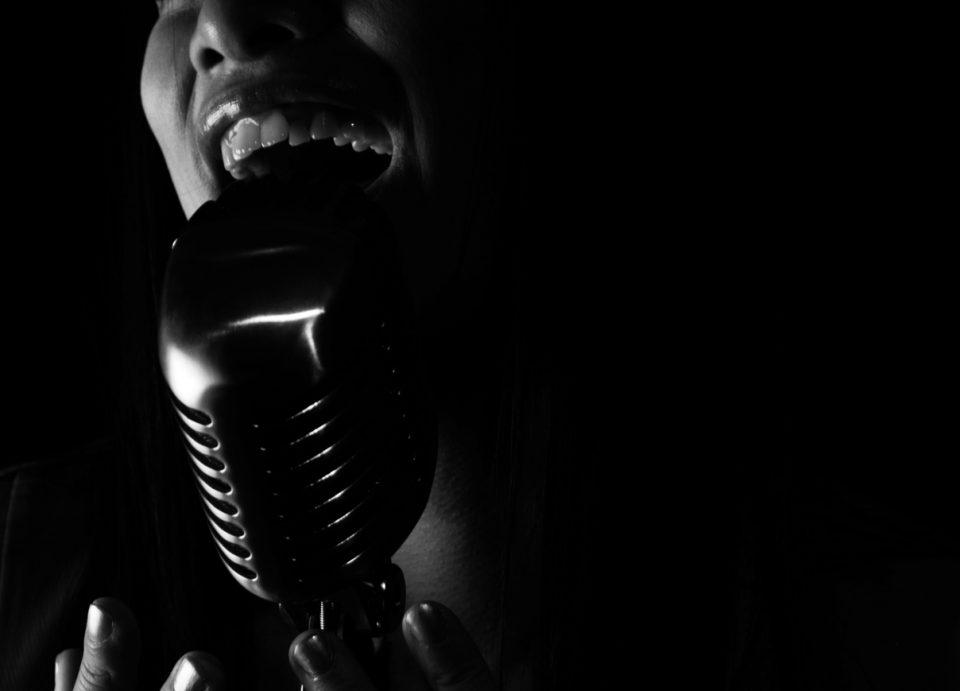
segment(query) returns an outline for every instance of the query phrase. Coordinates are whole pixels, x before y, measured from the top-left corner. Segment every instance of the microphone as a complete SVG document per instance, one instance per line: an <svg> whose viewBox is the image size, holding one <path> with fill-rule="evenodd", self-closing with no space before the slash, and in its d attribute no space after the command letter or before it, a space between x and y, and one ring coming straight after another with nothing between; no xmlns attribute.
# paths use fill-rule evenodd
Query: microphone
<svg viewBox="0 0 960 691"><path fill-rule="evenodd" d="M405 605L403 575L389 560L415 526L426 504L436 464L436 423L417 378L410 322L392 234L385 214L357 187L310 181L279 181L270 177L231 184L216 201L207 202L194 215L172 247L161 292L158 339L160 363L209 528L224 564L237 582L254 595L279 604L282 612L301 630L316 627L336 631L344 624L338 613L361 610L364 617L351 626L375 637L398 627Z"/></svg>

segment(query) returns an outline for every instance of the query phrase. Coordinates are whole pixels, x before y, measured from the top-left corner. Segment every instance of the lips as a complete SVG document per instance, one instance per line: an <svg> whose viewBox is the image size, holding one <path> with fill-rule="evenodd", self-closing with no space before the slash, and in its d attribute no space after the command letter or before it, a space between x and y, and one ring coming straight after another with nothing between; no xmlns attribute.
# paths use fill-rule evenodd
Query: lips
<svg viewBox="0 0 960 691"><path fill-rule="evenodd" d="M242 83L220 91L207 100L197 119L198 147L206 165L223 188L235 179L278 172L290 174L290 160L296 161L295 170L300 174L308 165L304 162L307 157L335 178L338 169L344 181L369 182L389 167L395 146L388 129L372 107L323 86L316 86L302 80L275 80L266 75L257 81ZM331 153L335 147L359 160L347 161L342 152ZM288 150L299 147L295 155Z"/></svg>

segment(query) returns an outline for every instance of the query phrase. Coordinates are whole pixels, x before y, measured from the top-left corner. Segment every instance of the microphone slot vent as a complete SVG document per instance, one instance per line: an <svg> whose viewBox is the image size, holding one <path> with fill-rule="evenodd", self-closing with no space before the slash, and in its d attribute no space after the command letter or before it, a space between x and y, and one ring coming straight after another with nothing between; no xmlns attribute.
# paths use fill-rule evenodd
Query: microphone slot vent
<svg viewBox="0 0 960 691"><path fill-rule="evenodd" d="M315 392L308 400L310 404L293 414L276 420L261 421L253 425L260 433L265 445L286 444L291 437L295 438L302 436L311 429L326 421L345 406L348 390L343 384L339 384L334 387L327 385L322 386L320 392Z"/></svg>
<svg viewBox="0 0 960 691"><path fill-rule="evenodd" d="M235 556L242 559L249 559L252 553L246 548L228 541L223 538L220 534L213 530L211 532L218 543L221 547Z"/></svg>
<svg viewBox="0 0 960 691"><path fill-rule="evenodd" d="M178 417L178 422L183 433L198 444L207 448L214 449L219 446L219 441L211 435L194 430L185 423L182 419Z"/></svg>
<svg viewBox="0 0 960 691"><path fill-rule="evenodd" d="M383 474L381 466L383 460L379 460L376 454L372 454L374 460L364 463L354 462L354 466L360 470L356 473L351 473L354 477L347 477L347 482L339 487L333 487L333 493L327 492L328 496L322 501L314 504L308 512L322 515L324 511L337 511L339 507L360 505L365 497L382 483L378 481ZM370 454L357 454L352 461L359 457L364 461Z"/></svg>
<svg viewBox="0 0 960 691"><path fill-rule="evenodd" d="M251 569L235 563L231 560L221 553L221 559L228 568L242 577L251 580L257 580L257 573Z"/></svg>
<svg viewBox="0 0 960 691"><path fill-rule="evenodd" d="M171 392L169 397L173 405L178 412L188 419L198 424L208 426L212 424L212 418L201 411L190 408L184 404Z"/></svg>
<svg viewBox="0 0 960 691"><path fill-rule="evenodd" d="M232 488L230 484L224 481L210 477L195 467L193 469L196 476L201 482L214 491L224 494L228 494L232 492Z"/></svg>
<svg viewBox="0 0 960 691"><path fill-rule="evenodd" d="M309 497L321 492L327 495L334 494L348 488L361 478L372 473L376 464L376 453L380 447L379 446L371 448L352 448L343 453L339 454L337 459L347 457L344 461L320 477L312 480L298 492L298 496ZM296 479L291 478L293 485L298 485ZM369 460L372 454L373 462Z"/></svg>
<svg viewBox="0 0 960 691"><path fill-rule="evenodd" d="M286 445L292 449L301 448L312 441L319 440L332 435L336 431L344 426L344 422L351 411L349 407L347 409L338 411L322 422L316 424L302 436L286 441Z"/></svg>
<svg viewBox="0 0 960 691"><path fill-rule="evenodd" d="M361 490L374 484L384 471L383 466L388 457L384 439L359 426L355 432L326 450L319 456L309 459L286 471L273 474L273 488L277 495L285 498L281 513L295 517L313 514L314 521L318 510L338 511L344 504L344 495L350 495L348 491L359 486ZM361 443L364 439L372 440L366 447Z"/></svg>
<svg viewBox="0 0 960 691"><path fill-rule="evenodd" d="M241 538L245 535L245 531L239 526L223 520L210 511L209 507L204 503L202 503L204 511L208 519L225 532L235 537Z"/></svg>
<svg viewBox="0 0 960 691"><path fill-rule="evenodd" d="M415 478L411 478L400 472L396 465L392 465L391 472L382 475L378 481L358 483L334 502L307 509L306 515L297 516L301 521L294 520L287 527L295 547L306 550L313 555L327 550L340 551L354 543L360 533L367 535L372 525L386 522L385 532L392 533L391 522L401 515L404 507L402 497L414 491ZM316 529L318 522L322 527Z"/></svg>
<svg viewBox="0 0 960 691"><path fill-rule="evenodd" d="M302 481L309 482L341 465L344 458L354 454L356 449L373 444L380 445L392 430L383 426L383 421L391 419L388 409L390 403L385 396L371 396L368 401L354 403L338 413L323 429L313 436L297 439L284 448L280 445L266 450L270 457L268 462L275 471L293 471L301 474Z"/></svg>
<svg viewBox="0 0 960 691"><path fill-rule="evenodd" d="M223 462L216 458L202 453L197 450L191 445L189 443L185 443L184 445L188 452L194 460L209 469L220 472L225 471L226 466Z"/></svg>
<svg viewBox="0 0 960 691"><path fill-rule="evenodd" d="M323 407L329 406L331 401L335 401L342 391L342 386L327 387L320 393L313 396L310 403L285 419L281 424L288 425L297 421L307 415L315 414Z"/></svg>
<svg viewBox="0 0 960 691"><path fill-rule="evenodd" d="M233 504L224 500L211 496L209 492L203 491L204 489L202 485L200 485L206 499L208 501L216 508L222 512L231 516L235 516L239 513L239 509Z"/></svg>
<svg viewBox="0 0 960 691"><path fill-rule="evenodd" d="M355 520L346 530L342 530L335 536L329 536L321 542L308 539L299 540L290 544L290 554L302 568L308 572L313 569L327 569L332 564L348 566L366 555L371 554L381 557L388 550L386 544L396 532L397 522L403 520L403 507L396 505L386 510L376 512L371 517L369 510L358 526Z"/></svg>
<svg viewBox="0 0 960 691"><path fill-rule="evenodd" d="M275 427L261 437L261 447L264 451L275 455L280 458L286 458L295 455L299 460L309 455L315 455L331 445L331 440L342 436L357 420L364 412L364 407L358 403L357 398L349 398L344 395L338 398L335 405L328 406L315 414L302 418L297 425Z"/></svg>
<svg viewBox="0 0 960 691"><path fill-rule="evenodd" d="M344 459L349 459L354 456L361 447L363 427L356 425L351 429L346 430L337 440L327 440L328 446L310 449L313 453L304 458L301 454L288 460L296 462L286 469L290 474L290 479L292 483L302 482L309 479L309 484L313 485L313 480L318 475L322 477L333 471L338 471L344 464Z"/></svg>
<svg viewBox="0 0 960 691"><path fill-rule="evenodd" d="M330 427L338 427L347 420L366 415L366 409L371 401L379 398L383 377L378 375L379 366L372 369L366 368L338 378L338 383L334 386L315 387L311 403L294 414L275 421L270 421L256 425L260 433L263 447L269 450L275 450L300 444L316 435L328 433Z"/></svg>
<svg viewBox="0 0 960 691"><path fill-rule="evenodd" d="M420 472L412 472L417 466L414 445L408 442L407 426L384 408L368 424L358 425L328 458L322 465L302 464L293 471L274 473L272 478L277 496L283 497L283 506L276 505L274 510L283 516L284 531L299 545L304 544L319 552L327 550L356 552L356 538L350 540L350 535L367 534L364 526L400 515L405 505L398 497L416 494ZM388 522L384 529L389 533L393 531Z"/></svg>

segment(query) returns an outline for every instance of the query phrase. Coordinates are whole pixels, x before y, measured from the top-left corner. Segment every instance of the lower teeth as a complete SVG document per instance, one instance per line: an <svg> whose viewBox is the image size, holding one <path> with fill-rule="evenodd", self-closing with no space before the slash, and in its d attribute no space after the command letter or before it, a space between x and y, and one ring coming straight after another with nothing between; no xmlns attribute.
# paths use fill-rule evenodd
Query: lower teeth
<svg viewBox="0 0 960 691"><path fill-rule="evenodd" d="M333 139L324 139L305 145L293 147L281 144L257 151L230 171L233 178L242 179L252 176L259 178L272 173L283 180L312 177L325 178L339 182L366 183L381 175L390 165L390 157L378 153L364 145L350 147L337 145Z"/></svg>

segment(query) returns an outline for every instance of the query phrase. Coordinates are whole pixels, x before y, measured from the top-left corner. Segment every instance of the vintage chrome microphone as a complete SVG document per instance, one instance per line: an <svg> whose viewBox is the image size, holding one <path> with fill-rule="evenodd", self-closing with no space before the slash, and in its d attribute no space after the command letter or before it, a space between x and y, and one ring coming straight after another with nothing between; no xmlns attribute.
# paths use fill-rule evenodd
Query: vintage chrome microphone
<svg viewBox="0 0 960 691"><path fill-rule="evenodd" d="M208 524L223 561L235 580L253 594L277 604L300 630L313 627L378 636L398 626L404 607L403 573L389 560L417 523L428 498L436 461L436 426L416 377L409 322L393 238L384 215L357 187L297 181L279 182L269 178L236 183L197 211L171 250L162 292L159 329L159 357Z"/></svg>

